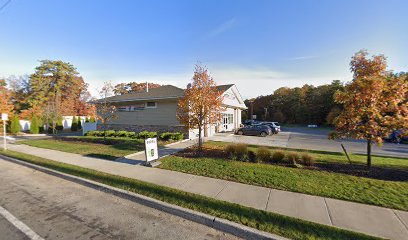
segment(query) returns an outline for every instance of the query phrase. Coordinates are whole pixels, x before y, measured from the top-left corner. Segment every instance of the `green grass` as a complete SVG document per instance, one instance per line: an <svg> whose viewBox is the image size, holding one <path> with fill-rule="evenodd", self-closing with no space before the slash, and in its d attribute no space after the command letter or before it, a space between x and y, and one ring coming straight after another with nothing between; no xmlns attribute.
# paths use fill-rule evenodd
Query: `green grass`
<svg viewBox="0 0 408 240"><path fill-rule="evenodd" d="M403 210L408 210L408 182L398 181L389 181L360 177L337 173L313 170L293 168L269 164L258 164L228 160L216 158L187 158L175 156L169 156L161 160L160 168L233 181L249 184L302 193L339 199ZM324 153L319 153L321 158L320 161L324 161ZM336 160L336 155L328 155ZM336 161L332 159L329 161Z"/></svg>
<svg viewBox="0 0 408 240"><path fill-rule="evenodd" d="M300 152L306 152L313 156L317 163L341 163L348 164L348 161L344 153L336 152L324 151L297 149L277 147L266 147L272 150L284 150ZM372 166L391 168L397 169L408 170L408 158L387 157L379 156L372 156ZM349 154L353 164L366 164L366 155L360 154ZM211 141L204 143L208 146L212 146L223 147L231 143L226 142L222 142ZM257 148L261 146L253 145L248 145L248 149L256 152Z"/></svg>
<svg viewBox="0 0 408 240"><path fill-rule="evenodd" d="M93 143L81 141L67 141L51 139L46 139L44 140L28 140L18 142L24 144L31 146L62 151L65 152L80 154L85 156L96 157L111 160L133 153L140 151L144 149L144 141L136 139L124 141L113 145L108 145L97 143Z"/></svg>
<svg viewBox="0 0 408 240"><path fill-rule="evenodd" d="M377 238L358 233L327 226L263 211L250 208L194 194L133 179L122 177L68 164L58 162L30 155L12 151L6 151L0 150L0 154L16 158L31 163L59 171L65 173L81 177L95 181L115 187L120 188L150 197L186 208L201 212L232 221L251 227L293 239L377 239Z"/></svg>

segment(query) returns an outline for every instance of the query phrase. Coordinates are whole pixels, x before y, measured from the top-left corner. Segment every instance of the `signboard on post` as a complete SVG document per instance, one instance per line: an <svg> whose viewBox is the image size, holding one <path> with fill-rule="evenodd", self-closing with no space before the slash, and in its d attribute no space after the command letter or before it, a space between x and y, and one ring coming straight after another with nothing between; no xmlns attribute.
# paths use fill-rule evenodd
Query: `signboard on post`
<svg viewBox="0 0 408 240"><path fill-rule="evenodd" d="M150 162L158 159L158 153L157 138L148 138L146 139L145 140L145 146L146 164L147 164Z"/></svg>
<svg viewBox="0 0 408 240"><path fill-rule="evenodd" d="M1 116L1 120L4 121L8 121L8 114L4 113L2 113Z"/></svg>

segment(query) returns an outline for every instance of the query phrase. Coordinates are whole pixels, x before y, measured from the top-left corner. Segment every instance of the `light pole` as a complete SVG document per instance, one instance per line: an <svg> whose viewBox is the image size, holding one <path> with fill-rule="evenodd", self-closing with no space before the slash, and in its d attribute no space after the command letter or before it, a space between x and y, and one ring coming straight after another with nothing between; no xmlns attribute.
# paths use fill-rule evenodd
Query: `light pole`
<svg viewBox="0 0 408 240"><path fill-rule="evenodd" d="M8 119L8 114L4 113L3 112L1 116L3 123L3 127L4 133L3 138L4 150L7 150L6 132L6 123Z"/></svg>

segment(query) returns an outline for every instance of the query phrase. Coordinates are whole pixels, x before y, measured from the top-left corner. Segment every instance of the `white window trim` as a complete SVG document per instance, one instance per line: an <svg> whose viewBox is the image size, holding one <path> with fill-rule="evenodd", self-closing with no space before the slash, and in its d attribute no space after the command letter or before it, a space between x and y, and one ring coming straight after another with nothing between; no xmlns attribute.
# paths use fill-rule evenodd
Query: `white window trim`
<svg viewBox="0 0 408 240"><path fill-rule="evenodd" d="M155 106L151 107L153 106L148 106L147 102L148 103L147 101L145 104L145 108L147 108L152 109L157 108L157 102L153 102L155 103Z"/></svg>

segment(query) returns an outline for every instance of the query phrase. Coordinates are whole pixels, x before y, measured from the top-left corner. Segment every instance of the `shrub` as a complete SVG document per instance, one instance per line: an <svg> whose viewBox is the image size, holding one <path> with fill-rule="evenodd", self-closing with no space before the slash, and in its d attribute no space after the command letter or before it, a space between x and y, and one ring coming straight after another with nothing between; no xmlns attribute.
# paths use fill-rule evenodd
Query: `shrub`
<svg viewBox="0 0 408 240"><path fill-rule="evenodd" d="M33 116L32 121L31 119L30 129L30 133L34 134L38 134L40 130L39 125L39 118L38 120L37 116Z"/></svg>
<svg viewBox="0 0 408 240"><path fill-rule="evenodd" d="M137 136L137 138L141 139L152 138L157 137L157 132L141 131L143 132L140 132Z"/></svg>
<svg viewBox="0 0 408 240"><path fill-rule="evenodd" d="M293 164L293 165L297 163L299 160L299 154L295 152L291 152L287 153L287 158L288 164Z"/></svg>
<svg viewBox="0 0 408 240"><path fill-rule="evenodd" d="M56 126L56 130L61 131L63 130L63 119L62 117L58 117L57 119Z"/></svg>
<svg viewBox="0 0 408 240"><path fill-rule="evenodd" d="M20 132L21 131L21 127L19 122L19 118L17 114L15 114L12 119L10 126L10 131L12 134L16 134Z"/></svg>
<svg viewBox="0 0 408 240"><path fill-rule="evenodd" d="M95 117L91 117L89 121L92 122L96 122L96 121Z"/></svg>
<svg viewBox="0 0 408 240"><path fill-rule="evenodd" d="M279 163L282 162L285 156L284 152L282 151L276 151L272 154L272 158L271 156L273 162Z"/></svg>
<svg viewBox="0 0 408 240"><path fill-rule="evenodd" d="M126 137L131 138L136 138L137 137L135 132L127 132L126 135Z"/></svg>
<svg viewBox="0 0 408 240"><path fill-rule="evenodd" d="M78 121L76 117L74 115L73 117L71 127L71 131L78 131Z"/></svg>
<svg viewBox="0 0 408 240"><path fill-rule="evenodd" d="M113 130L107 130L109 131L105 131L104 134L106 137L114 137L115 135L115 131Z"/></svg>
<svg viewBox="0 0 408 240"><path fill-rule="evenodd" d="M271 158L271 153L269 149L265 147L259 147L257 150L257 160L264 162L269 162Z"/></svg>
<svg viewBox="0 0 408 240"><path fill-rule="evenodd" d="M82 130L82 122L81 117L78 117L77 120L78 130Z"/></svg>
<svg viewBox="0 0 408 240"><path fill-rule="evenodd" d="M250 162L257 163L258 161L257 156L254 151L250 150L248 152L248 159Z"/></svg>
<svg viewBox="0 0 408 240"><path fill-rule="evenodd" d="M314 165L314 157L311 155L307 153L303 153L305 154L302 154L301 158L302 160L302 164L306 166L310 166Z"/></svg>
<svg viewBox="0 0 408 240"><path fill-rule="evenodd" d="M173 133L169 132L165 132L165 133L160 134L159 139L166 141L170 140L179 141L183 139L184 138L184 134L179 132L175 132Z"/></svg>
<svg viewBox="0 0 408 240"><path fill-rule="evenodd" d="M89 118L87 116L85 119L85 122L90 122Z"/></svg>
<svg viewBox="0 0 408 240"><path fill-rule="evenodd" d="M235 160L246 161L248 158L248 149L246 144L238 143L240 144L230 144L225 147L225 149L224 149L227 155L230 159Z"/></svg>
<svg viewBox="0 0 408 240"><path fill-rule="evenodd" d="M127 137L128 132L126 131L122 131L124 130L120 131L117 131L115 134L115 136L120 137Z"/></svg>

